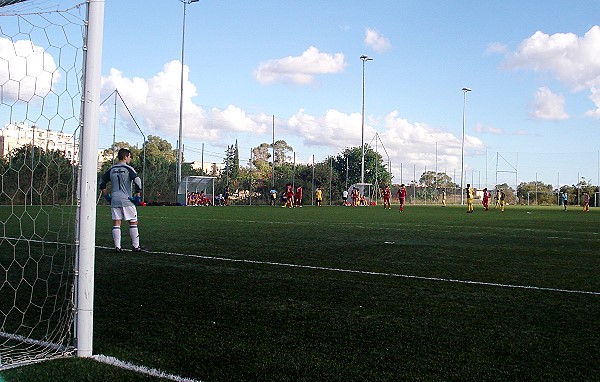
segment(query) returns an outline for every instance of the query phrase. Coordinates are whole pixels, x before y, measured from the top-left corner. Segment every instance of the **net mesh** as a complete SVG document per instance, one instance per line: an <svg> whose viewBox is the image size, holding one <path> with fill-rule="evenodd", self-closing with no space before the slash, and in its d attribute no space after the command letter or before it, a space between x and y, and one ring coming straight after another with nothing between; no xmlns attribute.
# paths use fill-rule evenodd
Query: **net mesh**
<svg viewBox="0 0 600 382"><path fill-rule="evenodd" d="M73 352L75 237L76 190L78 143L76 137L80 121L81 91L83 61L84 11L83 4L66 5L62 8L48 1L0 1L0 122L2 127L0 144L0 370L51 358L68 355Z"/></svg>

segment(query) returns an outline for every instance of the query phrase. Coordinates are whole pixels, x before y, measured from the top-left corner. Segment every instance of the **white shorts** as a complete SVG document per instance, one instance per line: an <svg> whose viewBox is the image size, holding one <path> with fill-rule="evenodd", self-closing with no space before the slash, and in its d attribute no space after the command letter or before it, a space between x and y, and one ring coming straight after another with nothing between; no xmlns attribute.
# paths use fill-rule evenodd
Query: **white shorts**
<svg viewBox="0 0 600 382"><path fill-rule="evenodd" d="M115 207L111 208L112 214L112 220L125 220L129 222L133 221L137 221L137 211L135 206L127 206L123 207Z"/></svg>

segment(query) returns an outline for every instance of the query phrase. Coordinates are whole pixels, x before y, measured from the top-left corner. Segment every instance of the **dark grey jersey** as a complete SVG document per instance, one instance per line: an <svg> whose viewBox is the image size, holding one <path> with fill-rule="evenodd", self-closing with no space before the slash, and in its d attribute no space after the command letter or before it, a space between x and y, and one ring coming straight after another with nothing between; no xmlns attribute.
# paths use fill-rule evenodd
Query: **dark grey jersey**
<svg viewBox="0 0 600 382"><path fill-rule="evenodd" d="M111 207L117 207L134 206L134 203L128 198L132 197L132 186L134 193L139 193L142 187L141 180L133 168L125 163L118 163L110 168L101 178L100 189L104 190L109 182L111 183Z"/></svg>

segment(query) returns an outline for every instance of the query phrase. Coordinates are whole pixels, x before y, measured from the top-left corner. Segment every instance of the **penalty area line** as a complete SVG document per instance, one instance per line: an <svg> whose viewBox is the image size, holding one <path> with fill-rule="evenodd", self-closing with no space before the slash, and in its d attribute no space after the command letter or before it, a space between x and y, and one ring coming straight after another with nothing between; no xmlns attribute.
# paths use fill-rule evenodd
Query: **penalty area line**
<svg viewBox="0 0 600 382"><path fill-rule="evenodd" d="M149 251L149 253L201 259L228 262L232 262L274 266L335 272L380 276L389 277L441 282L472 285L490 286L494 287L518 289L533 290L549 292L600 296L600 292L565 289L522 285L497 283L446 278L381 272L356 270L348 269L317 266L295 264L243 259L235 259L223 257L201 255L187 254L159 251ZM96 248L109 249L113 249L108 247L98 246Z"/></svg>
<svg viewBox="0 0 600 382"><path fill-rule="evenodd" d="M490 286L494 287L518 289L533 290L549 292L600 296L600 292L564 289L556 288L521 285L476 281L447 278L424 276L382 272L355 270L349 269L305 265L254 260L240 259L234 259L221 257L187 254L164 252L152 252L152 253L211 260L229 262L233 262L274 266L316 270L345 273L380 276L389 277L420 280L472 285Z"/></svg>
<svg viewBox="0 0 600 382"><path fill-rule="evenodd" d="M118 359L113 357L102 355L95 355L91 358L99 362L114 366L120 368L136 372L150 376L157 377L174 381L179 382L203 382L195 379L186 378L164 372L160 370L143 366L137 365L124 361Z"/></svg>

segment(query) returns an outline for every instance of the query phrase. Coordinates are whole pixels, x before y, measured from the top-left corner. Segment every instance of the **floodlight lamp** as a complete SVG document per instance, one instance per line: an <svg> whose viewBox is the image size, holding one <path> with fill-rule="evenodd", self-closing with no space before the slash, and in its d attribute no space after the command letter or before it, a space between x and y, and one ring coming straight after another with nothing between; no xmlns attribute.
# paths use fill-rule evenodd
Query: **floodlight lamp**
<svg viewBox="0 0 600 382"><path fill-rule="evenodd" d="M472 90L472 89L465 87L464 88L463 86L462 91L467 92L473 91Z"/></svg>
<svg viewBox="0 0 600 382"><path fill-rule="evenodd" d="M371 58L365 55L361 55L363 56L360 56L360 59L364 61L370 61L374 59L372 58Z"/></svg>

